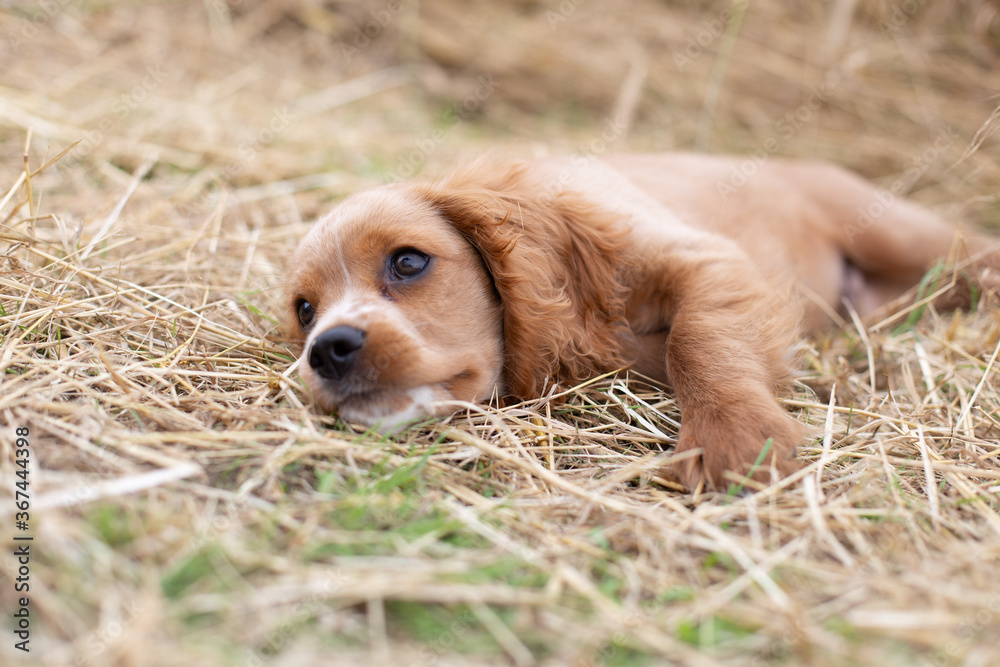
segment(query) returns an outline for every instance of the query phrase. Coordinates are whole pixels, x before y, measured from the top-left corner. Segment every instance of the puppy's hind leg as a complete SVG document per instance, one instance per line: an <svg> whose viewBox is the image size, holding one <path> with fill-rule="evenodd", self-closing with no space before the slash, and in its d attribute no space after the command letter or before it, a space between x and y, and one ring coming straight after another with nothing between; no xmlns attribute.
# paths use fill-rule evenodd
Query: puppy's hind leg
<svg viewBox="0 0 1000 667"><path fill-rule="evenodd" d="M934 300L935 307L944 310L969 308L976 294L1000 291L1000 240L972 231L957 229L932 212L907 201L897 200L890 206L875 209L884 213L877 219L863 213L855 220L842 227L841 247L846 259L845 296L864 316L894 301L912 288L923 282L922 294L929 294L949 285L954 285Z"/></svg>
<svg viewBox="0 0 1000 667"><path fill-rule="evenodd" d="M848 171L828 165L813 164L800 171L785 174L804 188L821 209L819 233L833 240L846 258L848 274L845 281L848 299L854 298L861 314L892 301L917 284L938 262L945 261L962 269L958 286L935 303L944 309L969 306L971 292L969 278L983 290L1000 289L1000 240L977 233L960 231L936 214L887 190L882 190Z"/></svg>

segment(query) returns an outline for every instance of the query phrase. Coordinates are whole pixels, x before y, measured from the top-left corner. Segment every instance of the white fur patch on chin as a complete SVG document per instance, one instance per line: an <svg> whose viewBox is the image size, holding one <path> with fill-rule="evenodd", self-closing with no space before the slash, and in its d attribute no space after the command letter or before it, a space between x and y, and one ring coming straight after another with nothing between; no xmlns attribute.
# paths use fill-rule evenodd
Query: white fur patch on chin
<svg viewBox="0 0 1000 667"><path fill-rule="evenodd" d="M390 435L401 430L406 426L421 419L434 415L436 411L434 401L446 398L437 394L441 391L427 385L405 390L404 395L406 400L405 407L394 410L386 410L384 406L372 403L360 408L342 405L339 410L340 414L344 419L370 426L384 435Z"/></svg>

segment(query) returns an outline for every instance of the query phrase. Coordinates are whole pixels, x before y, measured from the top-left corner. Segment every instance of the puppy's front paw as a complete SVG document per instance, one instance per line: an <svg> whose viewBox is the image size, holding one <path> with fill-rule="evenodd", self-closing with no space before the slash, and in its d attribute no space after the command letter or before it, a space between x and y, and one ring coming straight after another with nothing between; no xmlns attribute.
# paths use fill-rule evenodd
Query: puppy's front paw
<svg viewBox="0 0 1000 667"><path fill-rule="evenodd" d="M703 451L674 465L672 472L688 489L693 490L703 483L705 488L723 492L733 481L726 476L727 471L751 478L766 485L793 473L802 466L793 458L795 447L799 445L805 433L805 427L772 402L762 405L745 405L714 410L703 408L682 413L682 422L676 454L699 448ZM771 443L762 458L761 453L769 439Z"/></svg>

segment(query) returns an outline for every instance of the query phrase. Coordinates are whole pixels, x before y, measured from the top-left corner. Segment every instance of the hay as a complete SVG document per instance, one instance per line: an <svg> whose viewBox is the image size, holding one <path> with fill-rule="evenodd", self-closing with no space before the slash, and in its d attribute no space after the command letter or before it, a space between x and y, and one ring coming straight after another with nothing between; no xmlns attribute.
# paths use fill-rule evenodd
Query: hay
<svg viewBox="0 0 1000 667"><path fill-rule="evenodd" d="M859 330L851 324L801 346L802 380L784 402L817 433L801 450L807 466L794 481L732 495L692 497L654 476L671 451L679 417L675 402L638 378L604 377L556 396L501 410L470 405L450 419L428 422L387 441L313 412L277 325L283 264L312 219L347 192L500 145L522 154L687 148L816 157L848 165L955 218L996 228L1000 157L995 135L1000 48L997 8L990 3L752 2L727 42L721 11L692 3L403 2L398 13L379 3L208 2L10 4L0 15L0 92L0 443L4 516L14 517L14 428L31 428L31 659L3 640L4 664L203 665L297 664L823 664L993 664L1000 653L1000 518L999 317L991 299L973 314L910 308L898 319ZM17 562L0 557L2 608L17 609ZM13 527L2 536L8 555L15 547Z"/></svg>

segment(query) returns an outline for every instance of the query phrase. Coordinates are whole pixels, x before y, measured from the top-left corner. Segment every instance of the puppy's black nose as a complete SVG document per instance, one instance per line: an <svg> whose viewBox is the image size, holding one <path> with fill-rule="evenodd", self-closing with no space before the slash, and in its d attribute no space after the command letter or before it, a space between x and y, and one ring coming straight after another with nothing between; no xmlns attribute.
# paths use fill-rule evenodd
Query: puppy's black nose
<svg viewBox="0 0 1000 667"><path fill-rule="evenodd" d="M342 379L354 363L358 352L363 347L366 335L364 331L350 326L337 326L325 331L318 336L312 345L309 355L310 366L321 376L327 379Z"/></svg>

